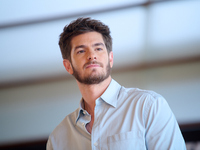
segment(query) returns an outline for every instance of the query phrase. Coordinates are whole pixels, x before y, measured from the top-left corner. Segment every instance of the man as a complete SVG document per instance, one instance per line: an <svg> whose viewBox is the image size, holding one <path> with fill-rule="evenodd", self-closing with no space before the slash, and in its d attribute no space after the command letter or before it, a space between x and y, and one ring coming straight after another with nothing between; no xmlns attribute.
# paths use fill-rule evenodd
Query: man
<svg viewBox="0 0 200 150"><path fill-rule="evenodd" d="M142 90L134 88L125 88L112 79L110 74L113 63L112 40L109 29L106 25L99 21L88 18L78 18L63 29L63 31L60 37L59 45L62 53L64 66L68 72L74 76L76 80L82 96L80 103L80 107L72 113L67 116L54 130L49 137L47 144L47 150L64 150L62 149L71 150L130 150L134 149L139 150L166 150L170 149L177 150L181 150L186 149L185 144L176 120L167 103L163 97L156 93L151 91Z"/></svg>

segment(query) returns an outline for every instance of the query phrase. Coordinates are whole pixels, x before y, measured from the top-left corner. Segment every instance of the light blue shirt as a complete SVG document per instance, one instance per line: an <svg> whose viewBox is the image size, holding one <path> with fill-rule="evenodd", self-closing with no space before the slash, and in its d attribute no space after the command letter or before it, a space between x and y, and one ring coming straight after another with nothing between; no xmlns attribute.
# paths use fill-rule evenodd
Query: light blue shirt
<svg viewBox="0 0 200 150"><path fill-rule="evenodd" d="M135 88L126 88L120 85L114 80L112 80L109 86L103 94L96 101L94 122L91 135L86 129L86 124L91 121L91 117L83 107L83 101L80 102L80 106L77 110L65 117L63 121L56 127L49 137L47 144L47 150L123 150L186 150L186 146L175 117L164 98L158 94L152 91L148 91Z"/></svg>

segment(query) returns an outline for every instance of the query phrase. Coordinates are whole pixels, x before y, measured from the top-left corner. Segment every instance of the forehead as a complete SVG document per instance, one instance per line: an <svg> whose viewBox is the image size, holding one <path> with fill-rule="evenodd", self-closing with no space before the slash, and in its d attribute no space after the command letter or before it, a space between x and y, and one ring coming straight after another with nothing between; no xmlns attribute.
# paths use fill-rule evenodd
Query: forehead
<svg viewBox="0 0 200 150"><path fill-rule="evenodd" d="M72 38L71 43L72 50L75 46L80 45L87 45L101 42L102 43L105 45L103 38L101 34L97 32L86 32L88 33L84 33L76 36Z"/></svg>

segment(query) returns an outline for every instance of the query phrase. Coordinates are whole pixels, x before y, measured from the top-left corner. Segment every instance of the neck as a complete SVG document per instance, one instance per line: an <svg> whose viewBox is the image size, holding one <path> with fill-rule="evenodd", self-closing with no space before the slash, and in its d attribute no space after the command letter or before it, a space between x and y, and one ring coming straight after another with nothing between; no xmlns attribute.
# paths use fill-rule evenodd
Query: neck
<svg viewBox="0 0 200 150"><path fill-rule="evenodd" d="M94 112L95 104L95 100L101 96L107 88L109 85L111 81L111 76L110 76L102 82L98 84L89 85L83 84L77 81L80 91L84 100L84 108L91 116L91 120L86 126L87 131L90 133L91 133L94 120Z"/></svg>
<svg viewBox="0 0 200 150"><path fill-rule="evenodd" d="M89 113L91 112L89 111L94 111L95 104L95 100L101 96L107 88L109 85L111 81L111 76L110 76L102 82L98 84L94 84L90 85L83 84L77 81L80 91L84 100L85 108L88 112ZM87 110L88 109L90 110Z"/></svg>

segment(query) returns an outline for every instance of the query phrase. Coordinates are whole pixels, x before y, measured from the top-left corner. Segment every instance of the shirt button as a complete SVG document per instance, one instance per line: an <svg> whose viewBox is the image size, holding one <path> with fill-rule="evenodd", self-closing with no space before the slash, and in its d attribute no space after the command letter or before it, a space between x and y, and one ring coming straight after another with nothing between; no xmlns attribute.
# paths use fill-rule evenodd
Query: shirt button
<svg viewBox="0 0 200 150"><path fill-rule="evenodd" d="M96 142L95 141L94 146L98 146L98 143Z"/></svg>
<svg viewBox="0 0 200 150"><path fill-rule="evenodd" d="M84 110L83 112L84 116L86 113Z"/></svg>
<svg viewBox="0 0 200 150"><path fill-rule="evenodd" d="M82 123L82 126L85 126L85 123Z"/></svg>

